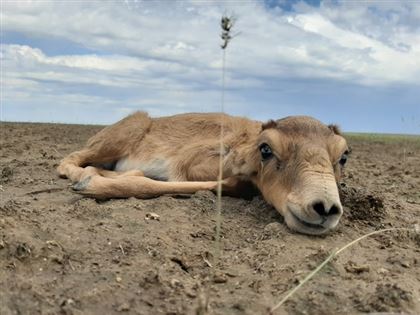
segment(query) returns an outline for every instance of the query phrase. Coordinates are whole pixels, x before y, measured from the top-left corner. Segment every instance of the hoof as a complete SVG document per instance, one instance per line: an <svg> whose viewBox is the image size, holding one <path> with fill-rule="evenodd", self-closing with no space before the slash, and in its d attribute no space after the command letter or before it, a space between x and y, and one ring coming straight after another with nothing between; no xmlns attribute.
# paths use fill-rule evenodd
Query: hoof
<svg viewBox="0 0 420 315"><path fill-rule="evenodd" d="M80 192L86 190L90 181L92 177L93 176L90 176L78 182L72 186L72 189L77 192Z"/></svg>
<svg viewBox="0 0 420 315"><path fill-rule="evenodd" d="M61 163L56 169L57 172L59 177L62 178L67 178L67 174L66 169Z"/></svg>

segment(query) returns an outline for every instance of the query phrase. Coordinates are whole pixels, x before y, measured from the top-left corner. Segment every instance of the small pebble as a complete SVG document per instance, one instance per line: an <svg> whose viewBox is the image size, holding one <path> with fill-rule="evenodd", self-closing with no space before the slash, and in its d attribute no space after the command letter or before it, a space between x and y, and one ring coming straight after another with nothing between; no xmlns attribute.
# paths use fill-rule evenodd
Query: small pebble
<svg viewBox="0 0 420 315"><path fill-rule="evenodd" d="M226 273L226 275L233 278L234 277L238 277L239 273L235 270L229 269L231 270L227 270Z"/></svg>
<svg viewBox="0 0 420 315"><path fill-rule="evenodd" d="M220 283L218 284L225 283L227 282L227 277L225 275L221 274L219 275L215 275L213 279L214 284L215 283Z"/></svg>
<svg viewBox="0 0 420 315"><path fill-rule="evenodd" d="M401 266L405 268L410 268L410 265L408 261L401 261Z"/></svg>
<svg viewBox="0 0 420 315"><path fill-rule="evenodd" d="M194 298L198 295L192 290L186 290L185 292L187 296L191 298Z"/></svg>
<svg viewBox="0 0 420 315"><path fill-rule="evenodd" d="M358 265L355 263L351 261L345 266L345 270L350 273L360 274L361 273L365 272L369 272L370 268L369 265Z"/></svg>
<svg viewBox="0 0 420 315"><path fill-rule="evenodd" d="M145 217L146 220L153 220L160 221L160 216L158 214L151 212L149 213L147 213Z"/></svg>
<svg viewBox="0 0 420 315"><path fill-rule="evenodd" d="M130 305L127 303L123 303L117 307L117 311L120 312L126 312L130 310Z"/></svg>
<svg viewBox="0 0 420 315"><path fill-rule="evenodd" d="M382 274L383 275L389 273L389 271L387 269L383 268L379 268L377 271L378 274Z"/></svg>
<svg viewBox="0 0 420 315"><path fill-rule="evenodd" d="M180 281L176 279L172 279L170 282L172 288L174 288L182 286L181 282Z"/></svg>
<svg viewBox="0 0 420 315"><path fill-rule="evenodd" d="M75 304L75 301L72 299L71 298L64 300L61 304L61 306L71 306Z"/></svg>

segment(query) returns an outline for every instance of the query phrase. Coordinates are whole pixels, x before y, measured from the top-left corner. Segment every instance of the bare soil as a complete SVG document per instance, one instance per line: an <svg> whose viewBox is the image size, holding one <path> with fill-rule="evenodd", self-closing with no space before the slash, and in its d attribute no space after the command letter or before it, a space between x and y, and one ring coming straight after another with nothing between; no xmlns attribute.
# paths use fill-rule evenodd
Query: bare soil
<svg viewBox="0 0 420 315"><path fill-rule="evenodd" d="M79 148L102 127L69 125L1 123L0 182L0 314L264 314L335 249L368 232L387 227L413 227L420 224L420 138L387 141L383 138L351 137L352 155L340 190L346 212L337 230L323 237L313 237L294 233L286 227L281 216L259 197L248 200L223 197L222 251L219 263L214 264L215 196L209 192L199 192L191 196L165 196L149 200L125 199L102 201L82 198L71 190L67 180L57 178L55 168L63 156ZM420 314L420 236L412 231L377 235L358 243L341 254L278 310L275 314L348 314L373 313Z"/></svg>

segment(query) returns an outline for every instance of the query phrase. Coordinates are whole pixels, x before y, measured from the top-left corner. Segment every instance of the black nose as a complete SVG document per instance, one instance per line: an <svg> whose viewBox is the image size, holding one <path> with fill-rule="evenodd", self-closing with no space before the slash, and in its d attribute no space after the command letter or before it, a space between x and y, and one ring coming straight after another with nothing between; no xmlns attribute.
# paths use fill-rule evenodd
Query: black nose
<svg viewBox="0 0 420 315"><path fill-rule="evenodd" d="M328 209L327 210L323 202L319 201L317 202L315 202L312 207L314 211L318 213L321 216L329 216L340 213L340 207L334 204Z"/></svg>

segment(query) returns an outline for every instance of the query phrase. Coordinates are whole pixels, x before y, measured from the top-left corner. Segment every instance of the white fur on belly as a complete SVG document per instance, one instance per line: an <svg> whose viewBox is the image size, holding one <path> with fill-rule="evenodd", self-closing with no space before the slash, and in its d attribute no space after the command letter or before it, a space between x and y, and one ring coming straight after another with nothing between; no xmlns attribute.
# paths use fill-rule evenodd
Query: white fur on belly
<svg viewBox="0 0 420 315"><path fill-rule="evenodd" d="M169 178L168 164L165 160L161 159L155 159L151 161L143 161L126 158L123 158L117 162L115 167L115 171L118 171L122 172L132 170L139 170L143 172L145 176L154 179L158 180L167 181Z"/></svg>

